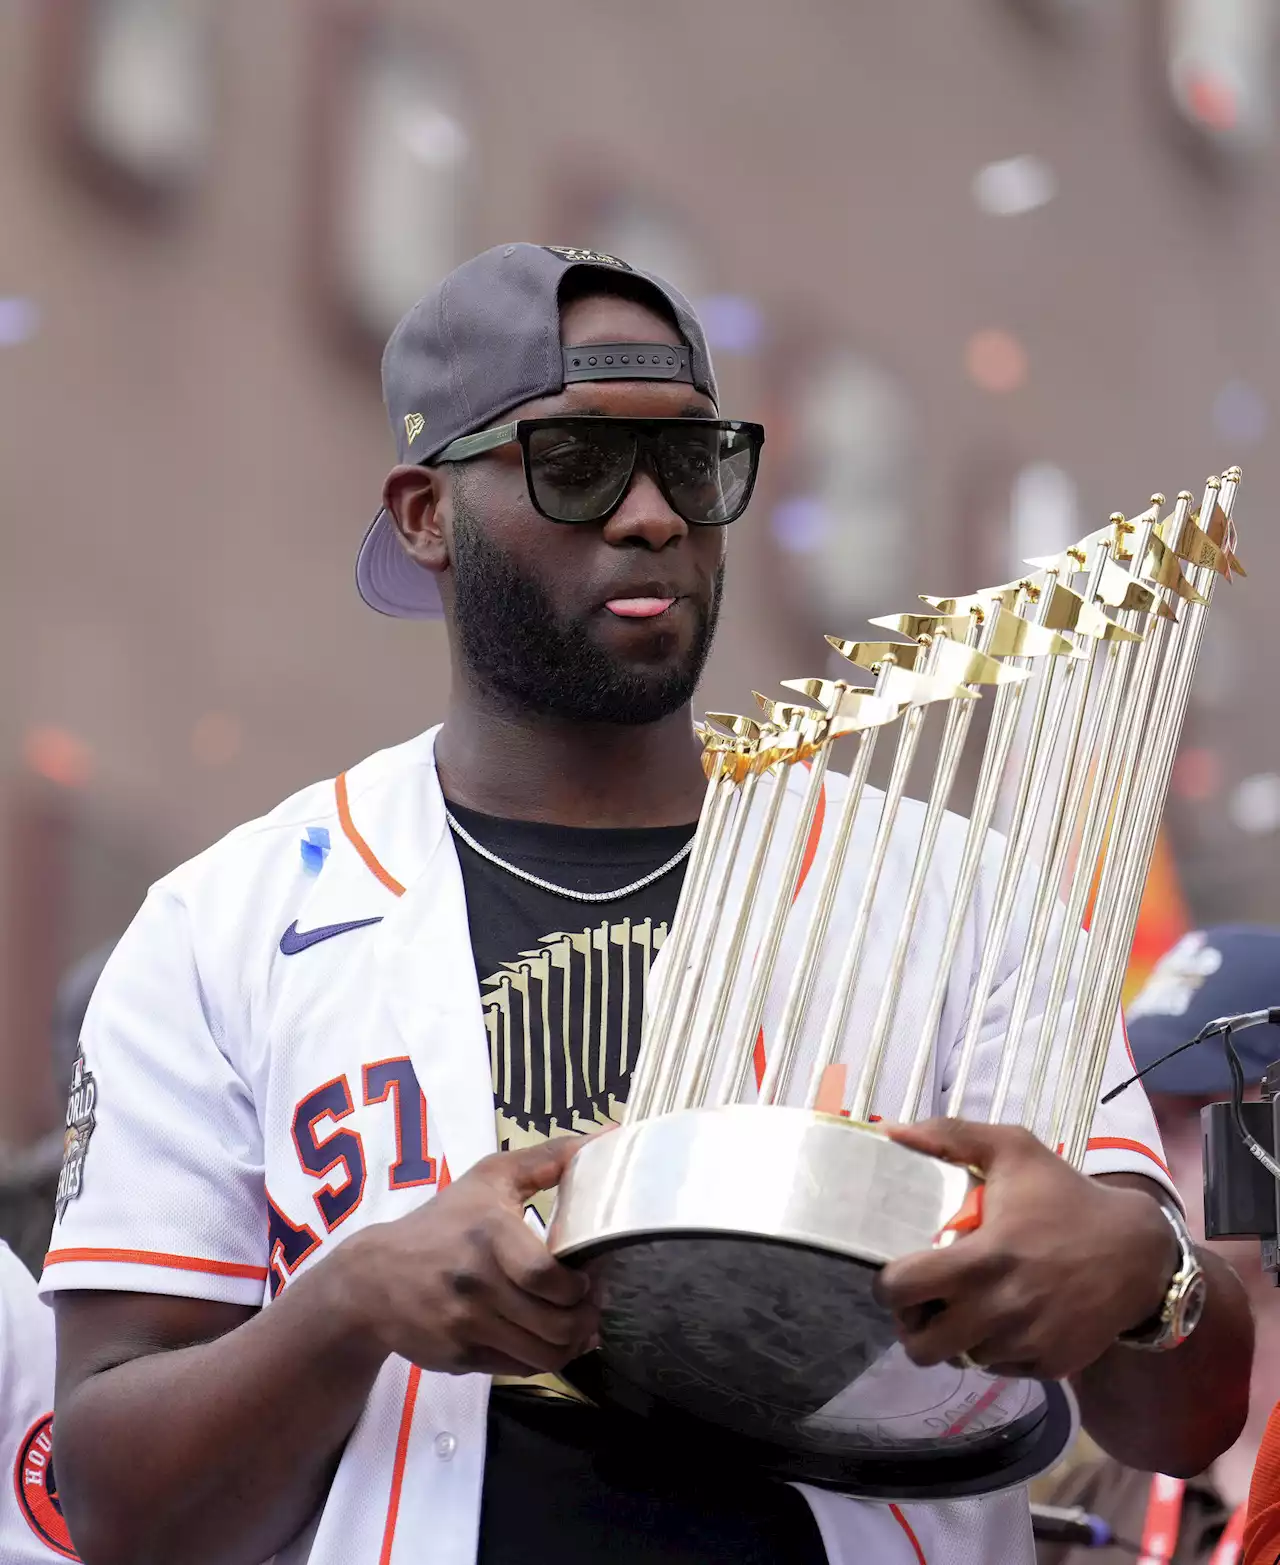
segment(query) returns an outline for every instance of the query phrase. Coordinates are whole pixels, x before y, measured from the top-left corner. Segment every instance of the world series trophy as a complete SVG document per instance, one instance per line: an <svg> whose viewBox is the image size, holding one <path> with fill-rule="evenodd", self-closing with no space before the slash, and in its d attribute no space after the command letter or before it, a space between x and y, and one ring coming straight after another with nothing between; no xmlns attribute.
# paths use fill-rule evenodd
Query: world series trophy
<svg viewBox="0 0 1280 1565"><path fill-rule="evenodd" d="M953 1241L980 1221L981 1179L972 1171L895 1144L875 1122L912 1122L932 1112L939 1030L955 973L971 974L980 998L1013 973L994 1076L987 1060L977 1103L984 1006L970 1005L953 1057L945 1113L1026 1126L1078 1168L1087 1149L1135 926L1214 584L1239 573L1232 516L1241 472L1209 478L1199 508L1185 490L1163 520L1164 495L1131 520L1121 516L1018 581L872 622L900 639L828 642L868 683L818 678L782 682L806 703L761 700L762 720L714 713L701 730L708 787L671 935L660 957L623 1126L584 1144L560 1189L548 1236L554 1254L591 1274L601 1306L600 1345L566 1373L590 1400L721 1447L749 1468L878 1500L912 1500L985 1494L1023 1482L1054 1464L1075 1434L1076 1407L1065 1385L999 1378L974 1365L912 1366L871 1287L890 1260ZM946 816L983 690L991 705L966 824ZM857 746L844 794L817 833L832 742L849 735ZM905 793L930 714L941 730L928 792L914 805ZM927 1003L897 1015L910 963L925 966ZM874 753L897 735L884 793L867 785ZM904 822L911 834L910 873L884 872ZM936 906L927 949L913 945L927 897ZM980 874L990 890L978 925L972 918ZM939 861L943 824L963 845Z"/></svg>

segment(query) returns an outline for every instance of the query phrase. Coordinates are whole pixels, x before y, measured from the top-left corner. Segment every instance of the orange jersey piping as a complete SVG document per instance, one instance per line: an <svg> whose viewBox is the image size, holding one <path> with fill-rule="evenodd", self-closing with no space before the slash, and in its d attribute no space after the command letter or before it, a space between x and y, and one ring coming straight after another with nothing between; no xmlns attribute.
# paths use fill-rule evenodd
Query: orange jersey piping
<svg viewBox="0 0 1280 1565"><path fill-rule="evenodd" d="M895 1504L890 1504L888 1508L906 1535L914 1550L918 1565L929 1565L920 1543L913 1529L900 1508Z"/></svg>
<svg viewBox="0 0 1280 1565"><path fill-rule="evenodd" d="M409 1440L422 1371L417 1365L410 1368L397 1440L383 1541L378 1565L390 1565L401 1499Z"/></svg>
<svg viewBox="0 0 1280 1565"><path fill-rule="evenodd" d="M1154 1151L1137 1140L1120 1137L1100 1137L1089 1139L1085 1152L1095 1151L1118 1150L1132 1151L1140 1154L1155 1163L1168 1177L1172 1178L1168 1166Z"/></svg>
<svg viewBox="0 0 1280 1565"><path fill-rule="evenodd" d="M265 1283L269 1274L265 1267L157 1252L110 1248L78 1247L51 1251L45 1256L45 1265L80 1262L109 1262L204 1273Z"/></svg>
<svg viewBox="0 0 1280 1565"><path fill-rule="evenodd" d="M396 896L402 896L406 888L386 870L355 826L350 809L345 771L337 776L335 783L336 805L340 824L343 832L373 875Z"/></svg>

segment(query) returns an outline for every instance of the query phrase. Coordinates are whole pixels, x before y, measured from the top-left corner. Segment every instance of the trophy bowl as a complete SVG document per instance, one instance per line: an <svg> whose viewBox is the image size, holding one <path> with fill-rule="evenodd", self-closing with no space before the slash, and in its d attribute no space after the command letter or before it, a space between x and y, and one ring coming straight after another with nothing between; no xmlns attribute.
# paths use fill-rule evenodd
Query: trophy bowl
<svg viewBox="0 0 1280 1565"><path fill-rule="evenodd" d="M896 1344L892 1319L872 1294L876 1273L888 1260L931 1247L979 1183L969 1171L899 1146L872 1128L805 1109L746 1104L690 1110L636 1123L594 1139L576 1157L561 1189L548 1240L555 1255L592 1275L601 1307L601 1348L570 1365L565 1377L588 1399L643 1419L652 1438L696 1446L713 1426L718 1457L741 1468L883 1500L954 1498L1015 1486L1052 1465L1075 1433L1075 1405L1064 1387L1001 1378L951 1365L917 1369ZM769 1168L788 1168L787 1182L766 1178Z"/></svg>

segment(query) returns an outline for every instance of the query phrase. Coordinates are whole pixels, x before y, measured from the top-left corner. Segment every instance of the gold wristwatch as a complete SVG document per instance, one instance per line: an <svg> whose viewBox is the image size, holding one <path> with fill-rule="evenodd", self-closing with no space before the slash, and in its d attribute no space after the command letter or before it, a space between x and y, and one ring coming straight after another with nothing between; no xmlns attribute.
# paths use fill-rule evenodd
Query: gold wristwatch
<svg viewBox="0 0 1280 1565"><path fill-rule="evenodd" d="M1179 1263L1159 1311L1135 1328L1120 1335L1119 1342L1128 1347L1153 1352L1169 1351L1182 1345L1195 1329L1203 1314L1207 1295L1207 1283L1203 1267L1196 1253L1194 1241L1180 1211L1161 1202L1161 1209L1173 1230L1180 1249Z"/></svg>

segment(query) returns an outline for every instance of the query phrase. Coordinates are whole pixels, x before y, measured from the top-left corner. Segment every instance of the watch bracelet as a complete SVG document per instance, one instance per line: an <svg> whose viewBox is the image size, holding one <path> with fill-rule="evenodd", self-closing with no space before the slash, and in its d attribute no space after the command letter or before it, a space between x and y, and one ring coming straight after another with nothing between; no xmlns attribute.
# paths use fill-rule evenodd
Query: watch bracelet
<svg viewBox="0 0 1280 1565"><path fill-rule="evenodd" d="M1135 1326L1118 1335L1117 1342L1121 1345L1137 1351L1160 1352L1179 1346L1186 1338L1166 1341L1176 1308L1181 1296L1184 1276L1194 1266L1198 1266L1194 1240L1180 1211L1161 1200L1158 1204L1161 1212L1173 1231L1179 1252L1177 1264L1158 1309Z"/></svg>

